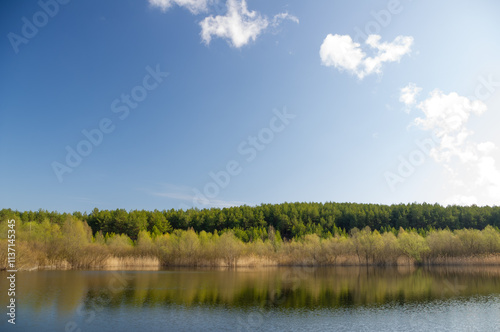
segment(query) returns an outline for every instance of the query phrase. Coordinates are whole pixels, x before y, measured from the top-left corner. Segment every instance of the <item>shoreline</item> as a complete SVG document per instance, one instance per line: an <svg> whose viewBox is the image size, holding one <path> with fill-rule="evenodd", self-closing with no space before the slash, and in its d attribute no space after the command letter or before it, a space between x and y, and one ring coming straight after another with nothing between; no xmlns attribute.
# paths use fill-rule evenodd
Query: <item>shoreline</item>
<svg viewBox="0 0 500 332"><path fill-rule="evenodd" d="M316 263L303 261L297 262L280 262L275 259L255 257L241 257L232 265L225 264L223 260L216 262L201 262L193 264L174 264L162 265L157 257L148 256L146 257L137 257L133 256L121 257L111 256L101 264L97 265L82 267L72 267L67 261L59 262L53 265L35 266L36 265L18 267L17 271L27 272L34 271L97 270L108 271L127 270L134 271L157 271L174 268L215 269L234 269L243 268L251 270L256 270L260 268L318 268L349 267L390 268L397 268L401 267L412 268L431 267L429 268L452 267L462 268L467 267L498 267L500 270L500 254L495 255L454 257L440 257L420 262L414 260L403 256L399 257L396 262L386 263L359 262L358 258L350 256L339 257L335 263ZM7 271L6 267L1 267L0 271Z"/></svg>

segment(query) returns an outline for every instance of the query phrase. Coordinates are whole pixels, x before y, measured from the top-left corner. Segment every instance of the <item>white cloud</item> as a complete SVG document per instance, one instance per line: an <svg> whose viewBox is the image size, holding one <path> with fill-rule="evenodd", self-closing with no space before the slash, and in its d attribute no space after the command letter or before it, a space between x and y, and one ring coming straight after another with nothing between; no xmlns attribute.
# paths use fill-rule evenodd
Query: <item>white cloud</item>
<svg viewBox="0 0 500 332"><path fill-rule="evenodd" d="M381 37L378 35L370 35L365 42L368 46L376 51L374 57L368 57L366 53L362 50L359 43L354 42L349 35L328 34L324 40L320 48L320 55L323 65L328 66L332 66L340 70L346 70L358 76L359 79L363 79L367 75L374 73L381 73L382 64L385 62L399 62L404 55L410 53L413 42L413 37L409 36L399 36L395 38L393 42L389 43L388 42L380 43Z"/></svg>
<svg viewBox="0 0 500 332"><path fill-rule="evenodd" d="M248 11L246 1L227 0L227 12L225 16L210 16L205 18L200 24L202 30L201 35L204 42L209 44L213 36L228 39L231 45L238 48L246 44L251 40L255 41L257 37L262 31L268 27L269 23L267 19L255 11Z"/></svg>
<svg viewBox="0 0 500 332"><path fill-rule="evenodd" d="M323 65L328 66L333 66L339 69L345 69L352 72L357 73L359 68L363 62L365 55L360 48L360 44L353 42L350 36L346 35L333 35L329 34L323 42L320 48L320 55Z"/></svg>
<svg viewBox="0 0 500 332"><path fill-rule="evenodd" d="M415 83L410 83L405 87L401 89L400 90L400 96L399 101L405 104L406 106L406 111L408 112L410 111L410 107L413 106L416 102L416 98L419 94L421 92L422 88L418 87Z"/></svg>
<svg viewBox="0 0 500 332"><path fill-rule="evenodd" d="M487 106L481 101L461 96L454 92L446 94L437 89L429 94L428 98L420 102L416 107L423 113L423 117L418 117L413 121L419 128L434 132L436 145L430 152L430 156L437 162L442 165L448 177L447 187L454 193L445 202L445 204L498 204L500 197L500 170L497 166L494 155L497 148L493 142L474 142L472 138L473 133L467 125L471 115L481 115L487 110ZM403 92L403 87L402 95L408 91L408 96L399 99L407 105L417 104L411 88Z"/></svg>
<svg viewBox="0 0 500 332"><path fill-rule="evenodd" d="M213 0L149 0L150 4L155 7L159 7L162 11L166 11L174 5L178 5L178 6L187 8L191 13L196 14L208 11L208 6Z"/></svg>
<svg viewBox="0 0 500 332"><path fill-rule="evenodd" d="M262 15L256 11L249 11L245 0L226 0L227 11L226 15L210 16L200 22L202 40L208 45L211 41L213 36L226 39L231 46L239 48L247 44L252 40L253 41L270 26L276 27L284 20L290 20L296 23L299 22L298 18L287 13L282 13L275 15L271 23L267 17Z"/></svg>
<svg viewBox="0 0 500 332"><path fill-rule="evenodd" d="M392 43L380 43L381 36L377 35L371 35L367 38L366 43L379 51L375 57L369 57L365 59L366 74L369 74L373 72L380 73L382 63L387 62L399 62L404 55L411 52L411 46L413 43L413 37L409 36L397 36Z"/></svg>
<svg viewBox="0 0 500 332"><path fill-rule="evenodd" d="M454 156L459 157L461 161L476 160L477 147L472 146L468 143L468 139L472 132L466 126L471 114L481 115L487 109L485 104L480 100L473 101L454 92L446 94L436 88L427 99L419 103L417 107L424 113L425 117L421 117L415 119L414 123L424 129L433 131L440 141L440 147L432 153L433 157L437 160L449 161Z"/></svg>
<svg viewBox="0 0 500 332"><path fill-rule="evenodd" d="M247 44L251 41L255 41L257 37L269 27L278 27L285 19L299 24L299 19L287 12L276 14L271 21L265 16L256 11L248 11L246 0L226 0L226 15L206 16L199 24L201 28L201 39L208 45L214 37L226 39L231 46L239 48ZM193 14L197 14L212 11L219 4L219 0L148 0L151 6L159 8L163 11L166 11L175 5L186 8Z"/></svg>
<svg viewBox="0 0 500 332"><path fill-rule="evenodd" d="M496 149L496 147L494 143L489 141L488 142L484 142L477 145L479 151L484 153L488 154L491 152Z"/></svg>
<svg viewBox="0 0 500 332"><path fill-rule="evenodd" d="M494 198L498 205L500 198L500 170L497 168L495 159L491 156L487 155L480 158L477 164L479 176L476 182L477 185L485 187L487 193L490 197Z"/></svg>

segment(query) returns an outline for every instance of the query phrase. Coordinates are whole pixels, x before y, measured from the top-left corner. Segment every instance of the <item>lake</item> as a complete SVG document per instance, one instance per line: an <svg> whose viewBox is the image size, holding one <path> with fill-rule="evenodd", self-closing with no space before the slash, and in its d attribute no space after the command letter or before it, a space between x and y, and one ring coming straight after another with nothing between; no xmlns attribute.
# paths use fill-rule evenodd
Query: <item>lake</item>
<svg viewBox="0 0 500 332"><path fill-rule="evenodd" d="M3 310L0 331L249 331L474 331L500 331L500 267L379 268L371 267L282 267L277 268L235 269L176 269L153 271L49 271L18 272L16 276L16 326L7 323L8 285L7 272L0 272L1 296Z"/></svg>

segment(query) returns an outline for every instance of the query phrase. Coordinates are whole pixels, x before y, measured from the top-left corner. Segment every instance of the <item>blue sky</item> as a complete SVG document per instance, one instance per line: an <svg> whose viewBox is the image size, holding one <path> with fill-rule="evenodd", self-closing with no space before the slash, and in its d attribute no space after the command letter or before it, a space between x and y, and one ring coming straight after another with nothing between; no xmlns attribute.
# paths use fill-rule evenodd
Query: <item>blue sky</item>
<svg viewBox="0 0 500 332"><path fill-rule="evenodd" d="M500 199L500 82L499 3L495 1L345 1L183 0L87 1L2 1L0 28L1 32L0 127L1 178L0 207L26 210L89 211L93 209L169 209L303 201L380 203L421 202L455 204L499 205Z"/></svg>

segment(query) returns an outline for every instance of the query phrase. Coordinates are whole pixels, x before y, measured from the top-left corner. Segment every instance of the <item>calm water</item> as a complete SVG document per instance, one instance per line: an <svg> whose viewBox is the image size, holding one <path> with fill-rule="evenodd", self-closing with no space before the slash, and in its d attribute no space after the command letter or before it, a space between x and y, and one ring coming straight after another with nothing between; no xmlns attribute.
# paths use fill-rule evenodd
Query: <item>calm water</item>
<svg viewBox="0 0 500 332"><path fill-rule="evenodd" d="M495 267L462 269L456 268L408 269L352 268L285 268L221 270L109 271L42 271L17 273L17 308L16 325L7 324L7 273L2 271L0 285L3 311L0 331L227 331L472 331L500 331L500 268Z"/></svg>

